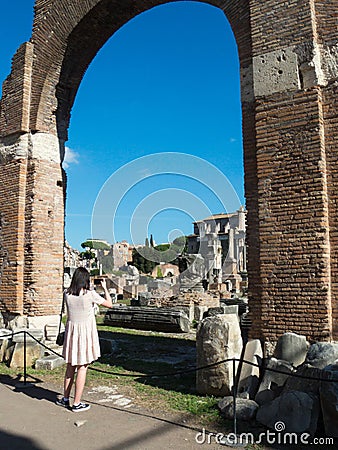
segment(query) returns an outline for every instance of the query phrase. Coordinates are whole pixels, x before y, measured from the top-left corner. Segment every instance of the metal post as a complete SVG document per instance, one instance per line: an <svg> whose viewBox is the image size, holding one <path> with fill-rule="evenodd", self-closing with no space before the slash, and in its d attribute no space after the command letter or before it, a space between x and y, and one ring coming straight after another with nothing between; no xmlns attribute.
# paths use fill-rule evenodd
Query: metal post
<svg viewBox="0 0 338 450"><path fill-rule="evenodd" d="M237 394L236 377L236 370L235 363L236 361L234 357L233 362L233 431L236 436L237 432L237 426L236 407L236 398Z"/></svg>
<svg viewBox="0 0 338 450"><path fill-rule="evenodd" d="M24 384L26 387L26 380L27 376L26 369L26 331L24 331Z"/></svg>

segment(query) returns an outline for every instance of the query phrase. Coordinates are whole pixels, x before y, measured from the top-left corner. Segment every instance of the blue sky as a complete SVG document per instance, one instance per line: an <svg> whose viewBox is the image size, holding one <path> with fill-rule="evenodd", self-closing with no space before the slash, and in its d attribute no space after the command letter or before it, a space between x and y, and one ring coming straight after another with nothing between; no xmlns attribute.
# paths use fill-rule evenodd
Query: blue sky
<svg viewBox="0 0 338 450"><path fill-rule="evenodd" d="M200 214L226 212L244 203L243 183L243 165L238 56L235 40L228 22L221 10L204 3L186 1L162 5L136 17L115 33L99 52L88 69L78 91L71 117L66 168L68 179L66 214L66 238L73 247L80 248L80 243L91 236L92 217L94 205L107 189L112 203L118 205L112 220L110 200L105 202L107 227L94 237L117 241L124 240L144 242L144 234L153 235L156 242L166 242L180 234L189 234L193 230L192 221L201 219ZM33 0L13 0L2 5L1 47L0 52L0 78L2 82L10 71L10 60L19 45L30 38L33 13ZM215 174L220 171L229 181L238 198L224 203L224 185L220 177L220 186L212 186L213 170ZM170 153L178 167L166 174L166 167L160 164L161 154ZM135 225L136 213L146 218L146 225L135 238L130 231ZM123 167L129 168L123 172L128 182L126 190L117 194L116 183ZM140 169L139 160L146 165L143 169L147 174L135 181L134 169ZM196 162L199 169L191 176L188 165ZM186 207L180 202L181 194L187 196ZM184 154L192 155L192 159L185 159Z"/></svg>

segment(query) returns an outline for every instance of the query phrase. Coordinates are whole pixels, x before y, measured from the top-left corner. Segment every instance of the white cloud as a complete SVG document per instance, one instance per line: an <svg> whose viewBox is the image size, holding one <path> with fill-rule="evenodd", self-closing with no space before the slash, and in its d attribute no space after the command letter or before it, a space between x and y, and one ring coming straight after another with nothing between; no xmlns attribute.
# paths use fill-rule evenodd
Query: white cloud
<svg viewBox="0 0 338 450"><path fill-rule="evenodd" d="M79 154L68 147L65 147L65 152L64 159L62 165L63 168L66 169L72 164L78 164L79 161L78 160Z"/></svg>
<svg viewBox="0 0 338 450"><path fill-rule="evenodd" d="M238 142L237 141L237 139L232 137L231 139L230 137L230 143Z"/></svg>

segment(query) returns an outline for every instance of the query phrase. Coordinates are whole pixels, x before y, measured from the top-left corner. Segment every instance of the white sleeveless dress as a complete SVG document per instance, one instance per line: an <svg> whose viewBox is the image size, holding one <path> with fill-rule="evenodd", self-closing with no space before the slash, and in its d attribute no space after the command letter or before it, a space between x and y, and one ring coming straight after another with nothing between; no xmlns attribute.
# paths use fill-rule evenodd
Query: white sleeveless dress
<svg viewBox="0 0 338 450"><path fill-rule="evenodd" d="M69 363L73 366L88 364L94 361L100 357L100 350L98 334L95 320L94 307L95 303L99 305L103 303L104 299L95 291L87 291L86 293L78 296L74 295L66 294L65 303L67 307L67 321L65 331L65 335L62 355L67 363Z"/></svg>

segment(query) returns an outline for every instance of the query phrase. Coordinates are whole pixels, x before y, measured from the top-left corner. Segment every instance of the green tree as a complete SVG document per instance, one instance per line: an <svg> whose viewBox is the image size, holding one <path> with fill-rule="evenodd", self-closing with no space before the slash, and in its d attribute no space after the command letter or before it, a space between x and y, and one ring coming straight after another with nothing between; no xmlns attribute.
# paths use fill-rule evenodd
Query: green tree
<svg viewBox="0 0 338 450"><path fill-rule="evenodd" d="M88 250L80 253L80 257L81 259L85 259L90 260L95 259L95 253L92 252Z"/></svg>
<svg viewBox="0 0 338 450"><path fill-rule="evenodd" d="M88 248L96 250L110 250L111 246L108 244L103 242L92 240L88 240L84 242L81 245L82 248Z"/></svg>
<svg viewBox="0 0 338 450"><path fill-rule="evenodd" d="M173 242L173 245L177 247L177 250L180 250L180 253L183 253L187 251L187 240L186 236L180 236L176 238L175 238Z"/></svg>
<svg viewBox="0 0 338 450"><path fill-rule="evenodd" d="M102 269L103 273L108 274L113 272L114 268L114 260L111 254L110 254L102 256L100 261L102 265Z"/></svg>
<svg viewBox="0 0 338 450"><path fill-rule="evenodd" d="M138 250L134 249L132 258L133 264L141 273L148 274L152 272L155 266L162 262L166 263L170 263L179 266L178 256L184 252L186 242L186 238L183 236L174 240L172 244L160 244L154 247L147 245L143 246ZM146 239L146 243L148 242Z"/></svg>
<svg viewBox="0 0 338 450"><path fill-rule="evenodd" d="M153 261L153 257L152 253L153 249L147 246L145 246L138 250L136 249L133 250L132 259L132 264L142 273L147 274L151 273L154 268L157 264L157 262Z"/></svg>

